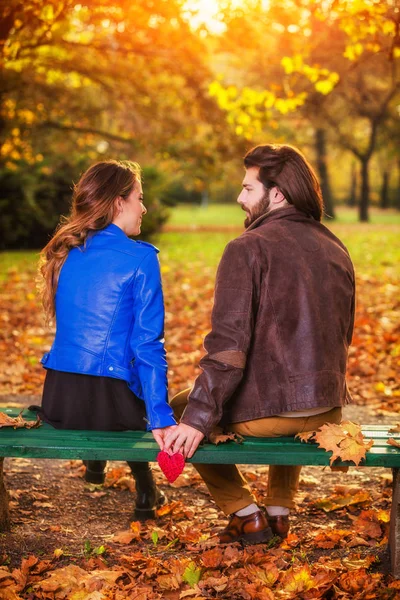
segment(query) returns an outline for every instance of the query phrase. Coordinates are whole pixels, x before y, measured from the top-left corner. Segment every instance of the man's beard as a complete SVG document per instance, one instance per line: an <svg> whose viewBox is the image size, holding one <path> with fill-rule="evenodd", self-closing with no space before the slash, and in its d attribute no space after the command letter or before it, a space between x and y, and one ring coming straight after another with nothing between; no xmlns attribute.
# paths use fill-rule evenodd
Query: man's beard
<svg viewBox="0 0 400 600"><path fill-rule="evenodd" d="M269 212L270 204L270 190L268 189L258 203L254 206L252 210L248 212L244 224L245 228L248 228L255 220Z"/></svg>

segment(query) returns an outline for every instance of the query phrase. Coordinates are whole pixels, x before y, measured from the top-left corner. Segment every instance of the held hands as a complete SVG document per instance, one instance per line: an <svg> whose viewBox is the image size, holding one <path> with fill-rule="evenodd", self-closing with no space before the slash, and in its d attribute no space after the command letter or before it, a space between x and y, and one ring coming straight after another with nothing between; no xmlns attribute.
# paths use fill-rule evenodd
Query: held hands
<svg viewBox="0 0 400 600"><path fill-rule="evenodd" d="M180 452L185 458L191 458L197 449L199 444L204 437L204 434L192 427L181 422L178 426L172 426L165 429L166 434L164 436L164 445L163 450L172 454Z"/></svg>
<svg viewBox="0 0 400 600"><path fill-rule="evenodd" d="M155 429L152 430L153 437L159 446L161 451L165 451L165 436L166 436L168 432L172 433L172 431L177 429L178 427L177 425L174 425L163 428Z"/></svg>

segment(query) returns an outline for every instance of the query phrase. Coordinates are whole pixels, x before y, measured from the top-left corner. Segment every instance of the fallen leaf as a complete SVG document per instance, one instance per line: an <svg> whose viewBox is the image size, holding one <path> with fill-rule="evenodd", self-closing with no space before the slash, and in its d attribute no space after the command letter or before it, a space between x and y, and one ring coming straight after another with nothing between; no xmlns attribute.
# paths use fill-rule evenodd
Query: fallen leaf
<svg viewBox="0 0 400 600"><path fill-rule="evenodd" d="M122 531L117 533L112 536L111 541L115 543L122 544L130 544L133 539L138 539L138 535L131 530L125 530L127 531Z"/></svg>
<svg viewBox="0 0 400 600"><path fill-rule="evenodd" d="M214 444L217 445L221 443L225 443L231 441L240 444L243 442L244 438L239 434L233 432L223 433L213 431L208 437L209 441Z"/></svg>
<svg viewBox="0 0 400 600"><path fill-rule="evenodd" d="M191 587L193 587L199 583L201 576L202 571L200 567L199 569L194 562L190 562L188 566L186 568L182 576L183 581L187 582Z"/></svg>
<svg viewBox="0 0 400 600"><path fill-rule="evenodd" d="M225 590L228 584L228 576L222 576L220 577L208 577L201 581L200 585L201 589L205 589L210 588L217 592L221 592Z"/></svg>
<svg viewBox="0 0 400 600"><path fill-rule="evenodd" d="M259 582L266 586L270 588L275 584L279 577L280 573L278 567L273 563L262 564L262 568L256 565L247 565L246 570L250 577L253 582Z"/></svg>
<svg viewBox="0 0 400 600"><path fill-rule="evenodd" d="M39 427L41 425L41 421L39 417L37 417L36 421L26 421L22 416L23 409L18 416L14 418L6 414L7 413L0 412L0 427L13 427L14 429L19 428L27 428L27 429Z"/></svg>
<svg viewBox="0 0 400 600"><path fill-rule="evenodd" d="M328 513L344 507L353 505L369 501L371 501L371 497L368 491L360 492L356 494L346 495L334 495L330 497L326 498L317 499L314 503L316 507L321 509Z"/></svg>
<svg viewBox="0 0 400 600"><path fill-rule="evenodd" d="M346 545L350 548L358 546L369 546L369 543L363 538L359 536L355 536L349 540Z"/></svg>
<svg viewBox="0 0 400 600"><path fill-rule="evenodd" d="M300 542L300 541L299 537L295 534L293 533L289 533L288 535L283 541L281 545L281 548L288 550L292 549L298 546Z"/></svg>
<svg viewBox="0 0 400 600"><path fill-rule="evenodd" d="M388 433L400 433L400 423L397 423L396 425L388 430Z"/></svg>
<svg viewBox="0 0 400 600"><path fill-rule="evenodd" d="M322 426L316 434L315 438L320 447L328 451L332 451L332 455L330 459L331 466L337 458L345 461L352 461L357 466L365 457L366 453L373 445L374 441L365 442L364 437L361 431L361 426L350 421L343 421L340 425L336 424L326 424Z"/></svg>
<svg viewBox="0 0 400 600"><path fill-rule="evenodd" d="M321 548L331 549L340 546L340 543L346 536L351 535L351 531L345 530L336 530L332 529L330 530L324 530L318 533L313 539L313 543L316 547Z"/></svg>
<svg viewBox="0 0 400 600"><path fill-rule="evenodd" d="M309 432L304 432L296 434L295 437L296 438L300 439L303 442L315 441L315 436L316 432L314 431L307 431Z"/></svg>
<svg viewBox="0 0 400 600"><path fill-rule="evenodd" d="M296 570L292 569L284 575L281 585L281 589L285 592L300 594L307 591L311 589L315 586L315 582L312 576L308 565L306 565L301 568Z"/></svg>
<svg viewBox="0 0 400 600"><path fill-rule="evenodd" d="M390 438L387 440L387 444L388 444L395 447L400 448L400 441L394 439L394 438Z"/></svg>
<svg viewBox="0 0 400 600"><path fill-rule="evenodd" d="M379 574L368 574L364 568L356 570L354 570L348 573L342 574L339 579L339 585L341 589L350 594L355 595L362 591L365 595L373 590L380 580L382 576Z"/></svg>
<svg viewBox="0 0 400 600"><path fill-rule="evenodd" d="M140 522L138 521L134 521L130 523L130 529L136 539L139 539L142 527Z"/></svg>
<svg viewBox="0 0 400 600"><path fill-rule="evenodd" d="M203 565L207 568L216 568L221 564L223 557L222 550L218 547L206 551L202 554L201 559Z"/></svg>

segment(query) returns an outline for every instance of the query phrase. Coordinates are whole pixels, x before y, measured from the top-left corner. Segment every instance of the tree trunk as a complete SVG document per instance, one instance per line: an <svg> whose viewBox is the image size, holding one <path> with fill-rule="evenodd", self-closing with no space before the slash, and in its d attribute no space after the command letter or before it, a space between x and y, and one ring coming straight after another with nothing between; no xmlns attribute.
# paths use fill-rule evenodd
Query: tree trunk
<svg viewBox="0 0 400 600"><path fill-rule="evenodd" d="M8 494L4 485L3 476L3 466L4 458L1 457L0 460L0 532L8 531L10 528L10 522L8 504Z"/></svg>
<svg viewBox="0 0 400 600"><path fill-rule="evenodd" d="M386 169L383 174L383 176L380 199L380 208L385 209L389 208L389 173Z"/></svg>
<svg viewBox="0 0 400 600"><path fill-rule="evenodd" d="M357 185L358 181L357 172L357 167L355 163L353 163L352 166L351 175L351 179L350 194L348 200L348 206L351 207L355 207L357 204Z"/></svg>
<svg viewBox="0 0 400 600"><path fill-rule="evenodd" d="M369 222L369 202L370 198L369 175L369 157L367 158L364 157L361 161L361 194L359 206L359 220L362 222Z"/></svg>
<svg viewBox="0 0 400 600"><path fill-rule="evenodd" d="M331 218L335 218L333 198L329 179L329 175L327 166L326 147L326 131L319 127L315 132L315 145L317 160L317 168L320 180L321 189L325 207L325 211Z"/></svg>
<svg viewBox="0 0 400 600"><path fill-rule="evenodd" d="M397 169L398 181L396 193L395 205L398 210L400 210L400 157L397 162Z"/></svg>
<svg viewBox="0 0 400 600"><path fill-rule="evenodd" d="M206 189L204 189L201 194L201 207L203 208L207 208L208 206L209 199L208 190Z"/></svg>

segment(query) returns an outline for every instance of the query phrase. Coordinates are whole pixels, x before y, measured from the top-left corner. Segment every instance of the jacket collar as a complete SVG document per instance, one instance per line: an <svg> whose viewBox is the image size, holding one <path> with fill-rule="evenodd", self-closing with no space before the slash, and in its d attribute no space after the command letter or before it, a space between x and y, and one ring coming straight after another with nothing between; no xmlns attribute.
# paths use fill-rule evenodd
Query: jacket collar
<svg viewBox="0 0 400 600"><path fill-rule="evenodd" d="M101 231L101 232L105 232L125 238L127 237L125 233L124 233L122 229L113 223L110 223L107 227L102 230Z"/></svg>
<svg viewBox="0 0 400 600"><path fill-rule="evenodd" d="M246 232L254 229L258 227L262 224L268 222L268 223L282 219L289 219L299 221L313 221L313 218L300 211L293 206L290 206L282 208L276 209L259 217L245 229Z"/></svg>

